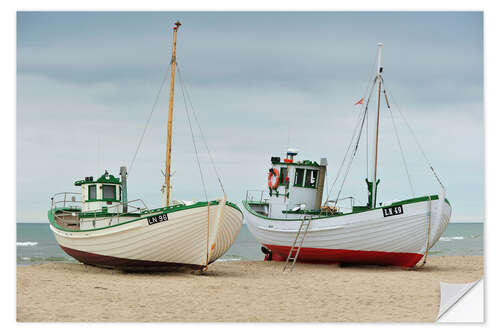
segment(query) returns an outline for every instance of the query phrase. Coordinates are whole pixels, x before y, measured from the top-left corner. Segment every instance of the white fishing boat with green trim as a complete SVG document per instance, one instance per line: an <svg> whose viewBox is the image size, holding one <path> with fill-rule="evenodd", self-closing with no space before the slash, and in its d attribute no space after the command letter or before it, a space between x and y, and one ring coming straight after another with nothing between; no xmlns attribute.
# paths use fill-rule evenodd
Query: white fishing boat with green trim
<svg viewBox="0 0 500 333"><path fill-rule="evenodd" d="M140 199L127 201L127 167L120 167L120 179L106 172L94 181L93 175L77 181L73 185L80 187L80 192L64 192L55 194L51 199L51 207L48 214L51 229L59 245L66 253L85 264L128 270L166 270L178 267L189 267L193 269L206 269L208 265L222 256L233 244L242 226L242 213L236 205L226 200L226 195L219 174L213 166L224 194L221 199L192 202L170 200L170 178L174 82L176 66L176 48L177 34L180 23L176 22L173 32L173 46L171 66L171 81L166 156L165 181L162 187L164 206L152 210ZM200 173L204 187L203 174L200 166Z"/></svg>
<svg viewBox="0 0 500 333"><path fill-rule="evenodd" d="M389 265L413 267L424 257L423 264L429 251L444 232L451 216L451 206L445 195L446 191L430 163L427 163L441 188L439 194L432 193L403 200L394 200L387 202L377 202L378 185L380 181L377 177L377 168L381 94L384 94L388 112L392 114L382 75L381 58L381 44L379 44L377 71L365 105L363 97L357 104L365 106L359 114L354 133L341 166L332 186L340 179L339 188L336 198L330 200L331 191L327 191L327 199L323 199L324 186L326 177L327 162L326 158L322 158L319 163L307 160L301 161L295 160L298 153L296 149L289 149L286 158L272 157L268 178L269 193L248 191L243 203L245 220L250 231L261 245L267 260L286 261L285 268L291 262L351 263ZM357 151L361 136L365 129L368 139L368 106L375 87L378 87L376 115L372 116L373 127L371 170L367 172L368 201L366 205L355 205L353 197L341 198L342 189ZM407 170L403 149L401 151L406 170Z"/></svg>

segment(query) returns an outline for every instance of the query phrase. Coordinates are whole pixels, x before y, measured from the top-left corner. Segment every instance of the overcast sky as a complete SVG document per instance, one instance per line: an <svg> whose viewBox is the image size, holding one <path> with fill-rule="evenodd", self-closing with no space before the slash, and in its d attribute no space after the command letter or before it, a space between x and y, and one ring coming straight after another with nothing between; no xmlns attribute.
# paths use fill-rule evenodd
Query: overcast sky
<svg viewBox="0 0 500 333"><path fill-rule="evenodd" d="M378 41L383 43L383 63L386 86L396 102L392 106L416 195L439 193L439 187L396 110L402 111L447 190L447 196L452 205L452 221L484 221L483 38L483 15L478 12L306 12L223 12L34 13L19 12L17 19L17 221L44 223L51 193L79 190L72 183L87 176L99 177L106 169L116 175L121 165L129 165L161 82L168 71L171 51L173 22L182 22L178 38L178 63L230 200L240 204L247 189L266 189L270 156L283 156L288 145L299 149L298 159L328 158L328 181L333 180L343 158L360 110L352 105L365 94L367 83L373 76ZM163 175L169 87L165 87L136 161L129 175L129 199L143 198L150 208L160 206ZM180 89L176 89L174 113L173 182L173 199L204 199ZM381 119L380 177L379 200L405 199L412 196L402 162L388 111L383 108ZM359 151L341 196L353 196L361 203L366 203L366 159L364 145ZM221 195L206 155L201 154L210 199Z"/></svg>

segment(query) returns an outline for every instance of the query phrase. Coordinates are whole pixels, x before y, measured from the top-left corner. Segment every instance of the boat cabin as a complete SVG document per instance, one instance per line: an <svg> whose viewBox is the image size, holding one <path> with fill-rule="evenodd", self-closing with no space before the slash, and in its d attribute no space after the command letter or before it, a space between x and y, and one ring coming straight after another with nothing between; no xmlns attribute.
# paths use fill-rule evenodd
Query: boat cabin
<svg viewBox="0 0 500 333"><path fill-rule="evenodd" d="M98 211L106 213L122 213L122 205L120 205L122 193L122 185L120 179L106 172L95 181L92 176L87 177L83 180L77 180L74 184L81 187L81 196L82 202L81 209L81 213Z"/></svg>
<svg viewBox="0 0 500 333"><path fill-rule="evenodd" d="M289 149L286 156L283 160L279 157L272 157L268 176L269 196L268 201L253 205L256 211L259 211L271 218L286 218L288 214L293 214L302 213L306 211L319 211L321 207L323 191L326 176L327 158L322 158L319 163L308 160L294 160L299 151L293 149Z"/></svg>

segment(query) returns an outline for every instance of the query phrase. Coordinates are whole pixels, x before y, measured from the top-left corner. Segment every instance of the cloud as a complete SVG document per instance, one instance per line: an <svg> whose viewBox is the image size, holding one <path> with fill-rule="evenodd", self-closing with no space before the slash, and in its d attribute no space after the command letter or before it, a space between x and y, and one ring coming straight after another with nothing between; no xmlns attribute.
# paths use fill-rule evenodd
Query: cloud
<svg viewBox="0 0 500 333"><path fill-rule="evenodd" d="M372 76L378 36L384 36L384 74L396 120L411 171L415 176L416 189L423 193L437 186L396 109L404 112L427 155L447 185L456 216L476 216L483 219L482 194L484 170L482 56L481 30L473 19L435 33L435 29L450 24L450 14L390 15L392 23L381 21L379 29L371 26L377 14L269 13L240 15L233 13L183 13L178 57L181 72L231 201L244 199L246 189L265 188L270 156L283 155L288 145L300 148L300 159L318 160L326 156L329 161L329 179L333 179L351 137L358 111L353 105L363 94ZM17 119L17 162L18 220L27 217L43 220L48 202L42 201L55 191L74 190L71 182L89 175L98 176L106 168L116 174L120 165L129 165L161 81L166 73L170 55L170 27L159 14L111 14L68 16L56 15L41 26L37 15L18 18ZM165 135L168 94L165 87L129 179L130 198L143 197L151 206L159 205L165 152ZM204 199L184 108L182 93L178 81L175 95L173 176L174 197ZM381 142L381 175L384 200L407 195L409 191L390 117L386 110L382 113ZM343 192L353 194L362 202L366 195L364 180L366 173L365 149L361 147ZM195 132L210 197L220 195L216 178ZM428 22L429 29L415 30L422 20ZM133 21L128 28L124 20L134 18L146 26ZM463 33L462 41L454 36Z"/></svg>

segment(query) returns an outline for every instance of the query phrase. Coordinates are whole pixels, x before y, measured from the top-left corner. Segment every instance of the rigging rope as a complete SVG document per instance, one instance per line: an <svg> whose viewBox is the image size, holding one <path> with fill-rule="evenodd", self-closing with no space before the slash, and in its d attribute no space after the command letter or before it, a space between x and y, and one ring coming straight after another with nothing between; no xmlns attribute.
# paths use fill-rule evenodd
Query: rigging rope
<svg viewBox="0 0 500 333"><path fill-rule="evenodd" d="M408 169L406 160L398 132L394 119L393 115L392 110L390 107L388 99L386 92L385 85L384 85L384 89L383 91L388 109L390 114L394 130L397 140L405 169L410 187L412 195L413 196L415 196L414 190L410 175ZM384 84L384 80L382 78L382 83Z"/></svg>
<svg viewBox="0 0 500 333"><path fill-rule="evenodd" d="M206 149L212 166L224 195L226 195L226 193L222 182L221 177L215 165L212 154L210 150L206 139L202 130L198 119L197 114L190 97L189 92L186 88L186 93L187 99L191 107L193 117L200 133L203 142ZM180 67L177 63L177 69L180 83L184 88L184 81L182 80L182 76L180 71Z"/></svg>
<svg viewBox="0 0 500 333"><path fill-rule="evenodd" d="M325 201L325 206L328 201L330 194L340 175L345 162L347 156L349 152L357 131L357 125L354 129L348 148L345 154L340 167L334 180L330 186L327 191L327 197ZM362 99L367 96L367 93L369 89L371 80L371 74L370 77L367 81L365 91ZM372 94L376 79L372 82L372 85L365 109L365 113L366 113L366 109ZM371 70L376 67L377 55L375 55L373 62L371 66ZM367 176L368 174L368 147L366 153L366 160ZM368 146L368 124L367 126L367 148ZM361 119L362 112L358 117L359 117L356 123ZM368 123L368 114L366 114L366 118Z"/></svg>
<svg viewBox="0 0 500 333"><path fill-rule="evenodd" d="M413 138L417 145L422 155L428 164L429 167L438 182L443 189L445 188L443 184L437 175L437 174L423 150L418 140L417 139L415 134L409 124L409 123L400 108L397 102L389 89L387 89L391 97L391 101L392 99L396 105L397 109L413 137Z"/></svg>
<svg viewBox="0 0 500 333"><path fill-rule="evenodd" d="M328 202L330 194L340 175L346 159L348 155L357 133L359 127L359 133L356 145L355 151L356 151L358 146L364 122L368 115L367 111L369 102L370 102L376 82L376 77L373 81L368 98L366 103L364 112L359 114L356 123L351 140L349 144L340 167L334 180L329 189L327 193L327 198L325 202ZM349 170L347 169L345 174L341 189L342 189ZM354 156L353 156L350 163L348 168L349 168L352 163ZM359 126L359 122L361 122L361 127ZM337 198L340 194L340 191Z"/></svg>
<svg viewBox="0 0 500 333"><path fill-rule="evenodd" d="M130 174L134 163L141 145L150 122L156 106L159 100L160 95L164 85L168 77L169 70L171 66L171 62L166 72L165 73L163 80L157 93L153 104L148 118L140 138L136 149L130 164L129 165L128 172L126 173Z"/></svg>
<svg viewBox="0 0 500 333"><path fill-rule="evenodd" d="M325 203L328 202L330 194L341 173L343 167L349 152L356 136L357 131L359 122L363 113L358 114L358 120L356 121L356 125L353 131L353 133L349 144L343 159L340 167L335 178L327 192L327 197Z"/></svg>
<svg viewBox="0 0 500 333"><path fill-rule="evenodd" d="M429 208L428 219L427 230L426 249L424 254L422 263L419 265L414 266L413 269L418 269L423 268L423 267L426 263L426 261L430 247L430 232L431 220L432 204L432 200L430 196L428 196Z"/></svg>
<svg viewBox="0 0 500 333"><path fill-rule="evenodd" d="M358 149L359 143L362 133L363 126L366 118L367 113L367 109L365 109L364 116L363 116L361 125L359 127L359 133L356 144L353 151L351 158L345 172L345 174L340 188L335 201L335 206L336 206L342 190L349 173L350 170Z"/></svg>
<svg viewBox="0 0 500 333"><path fill-rule="evenodd" d="M180 74L178 69L178 65L177 63L177 68L179 75L179 79L185 107L186 114L190 130L192 141L194 147L196 159L198 166L203 188L206 201L208 202L208 197L204 178L199 159L198 152L195 139L188 108L188 105L186 99L186 95L184 90L184 86L180 78Z"/></svg>

